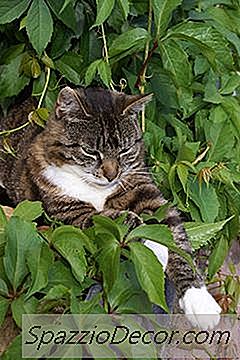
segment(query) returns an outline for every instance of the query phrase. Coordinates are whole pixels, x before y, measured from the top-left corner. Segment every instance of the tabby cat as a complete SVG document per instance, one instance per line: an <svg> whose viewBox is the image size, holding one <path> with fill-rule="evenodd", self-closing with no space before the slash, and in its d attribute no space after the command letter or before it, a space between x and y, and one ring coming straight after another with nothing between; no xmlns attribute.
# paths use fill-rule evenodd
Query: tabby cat
<svg viewBox="0 0 240 360"><path fill-rule="evenodd" d="M144 147L138 121L138 113L147 102L151 99L151 95L127 95L98 88L74 89L66 87L59 92L54 112L43 130L36 126L29 126L13 134L11 141L12 145L17 151L17 158L6 156L0 162L0 181L15 204L24 199L41 200L49 215L66 223L85 228L91 225L91 217L96 213L116 218L125 210L129 211L127 221L133 227L141 223L139 216L142 212L153 212L160 206L166 203L160 191L154 184L146 168L144 161ZM195 322L204 328L215 326L218 322L221 309L208 292L199 273L194 273L185 260L175 253L170 252L163 246L147 240L144 244L153 251L163 265L169 277L174 283L180 307L186 314L216 314L203 319L195 317ZM177 210L172 208L168 211L165 222L172 231L175 241L181 249L191 254L191 249ZM12 110L8 117L1 119L0 130L18 126L26 121L27 114L33 105L27 102Z"/></svg>

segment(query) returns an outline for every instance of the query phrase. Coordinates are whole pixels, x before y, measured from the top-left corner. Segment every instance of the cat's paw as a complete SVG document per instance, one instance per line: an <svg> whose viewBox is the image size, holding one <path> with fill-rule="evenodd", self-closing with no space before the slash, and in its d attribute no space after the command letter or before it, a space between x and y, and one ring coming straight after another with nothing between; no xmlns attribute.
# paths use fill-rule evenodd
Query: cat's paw
<svg viewBox="0 0 240 360"><path fill-rule="evenodd" d="M200 288L192 287L186 291L183 297L179 300L179 304L181 308L184 312L193 326L197 326L200 328L205 330L214 328L220 320L221 307L217 303L215 300L207 290L205 286L203 286Z"/></svg>
<svg viewBox="0 0 240 360"><path fill-rule="evenodd" d="M165 271L168 261L168 248L165 246L150 240L146 240L143 242L145 246L152 250L154 254L155 254L159 261L162 265L163 266L163 270Z"/></svg>

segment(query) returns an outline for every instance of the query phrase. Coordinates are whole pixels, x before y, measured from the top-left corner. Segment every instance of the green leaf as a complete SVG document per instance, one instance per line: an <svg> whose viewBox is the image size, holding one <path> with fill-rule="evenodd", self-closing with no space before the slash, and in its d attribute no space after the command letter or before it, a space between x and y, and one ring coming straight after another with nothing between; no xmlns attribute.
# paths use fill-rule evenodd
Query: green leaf
<svg viewBox="0 0 240 360"><path fill-rule="evenodd" d="M215 247L212 252L209 258L208 273L209 277L212 278L219 269L223 263L227 255L229 248L227 239L225 236L221 236L221 237L217 243L216 243Z"/></svg>
<svg viewBox="0 0 240 360"><path fill-rule="evenodd" d="M136 29L129 30L118 36L112 43L109 48L109 55L110 59L115 57L114 61L116 61L121 58L125 56L129 55L136 51L143 49L146 43L146 42L149 38L150 37L147 31L143 28L134 28Z"/></svg>
<svg viewBox="0 0 240 360"><path fill-rule="evenodd" d="M2 360L22 360L22 337L21 335L17 335L13 340L9 346L8 346L1 359ZM28 360L34 360L30 358L29 358Z"/></svg>
<svg viewBox="0 0 240 360"><path fill-rule="evenodd" d="M9 300L5 298L0 296L0 328L3 323L6 316L9 305Z"/></svg>
<svg viewBox="0 0 240 360"><path fill-rule="evenodd" d="M167 225L163 225L155 224L153 225L142 225L132 230L127 237L126 241L128 242L133 239L148 239L159 243L167 247L174 252L175 252L185 259L194 270L194 265L191 256L177 246L173 239L172 232L168 229Z"/></svg>
<svg viewBox="0 0 240 360"><path fill-rule="evenodd" d="M171 18L173 10L179 5L181 4L182 0L153 0L154 21L156 29L156 38L158 39L163 36L166 29Z"/></svg>
<svg viewBox="0 0 240 360"><path fill-rule="evenodd" d="M91 218L93 218L94 225L96 226L96 232L97 234L101 233L105 233L114 235L114 236L119 242L121 239L121 233L118 226L112 219L105 216L99 215L95 215Z"/></svg>
<svg viewBox="0 0 240 360"><path fill-rule="evenodd" d="M39 201L31 202L33 201L24 200L24 201L18 204L13 213L13 216L17 216L23 219L23 220L30 221L30 222L36 219L41 216L43 212L42 203Z"/></svg>
<svg viewBox="0 0 240 360"><path fill-rule="evenodd" d="M152 312L152 305L148 298L146 294L142 289L139 283L134 269L134 265L129 261L122 261L120 265L118 276L111 291L107 295L111 310L115 313L121 313L119 314L128 313L137 313L141 314L145 313L148 314Z"/></svg>
<svg viewBox="0 0 240 360"><path fill-rule="evenodd" d="M144 213L141 214L141 216L145 222L146 221L152 219L154 219L158 221L159 222L163 221L166 217L166 214L169 208L169 203L167 203L161 206L151 215Z"/></svg>
<svg viewBox="0 0 240 360"><path fill-rule="evenodd" d="M187 191L186 187L187 183L189 169L185 164L181 163L180 162L177 166L177 173L182 185L185 192Z"/></svg>
<svg viewBox="0 0 240 360"><path fill-rule="evenodd" d="M21 295L15 299L13 301L11 304L11 308L13 317L17 325L21 328L22 326L22 315L25 314L32 314L36 313L38 302L38 300L36 298L32 297L25 301L24 294L23 294Z"/></svg>
<svg viewBox="0 0 240 360"><path fill-rule="evenodd" d="M56 67L64 77L65 77L70 81L76 85L79 85L81 80L81 77L80 77L83 65L82 64L83 60L81 56L73 52L66 52L60 59L56 61Z"/></svg>
<svg viewBox="0 0 240 360"><path fill-rule="evenodd" d="M9 293L8 288L6 282L2 279L0 277L0 296L8 297Z"/></svg>
<svg viewBox="0 0 240 360"><path fill-rule="evenodd" d="M54 13L56 17L64 23L67 27L71 29L76 33L77 29L76 13L73 6L73 2L72 1L65 5L65 0L57 0L59 1L51 0L47 0L47 2L51 9Z"/></svg>
<svg viewBox="0 0 240 360"><path fill-rule="evenodd" d="M239 117L240 109L240 105L236 99L234 97L230 96L225 96L223 102L222 101L222 106L226 112L229 116L229 120L230 120L232 124L235 129L238 138L240 138L240 126Z"/></svg>
<svg viewBox="0 0 240 360"><path fill-rule="evenodd" d="M219 208L220 206L215 188L210 184L207 185L203 182L200 188L199 184L195 181L190 183L189 190L189 196L197 206L199 208L202 218L204 222L210 223L214 222L218 214Z"/></svg>
<svg viewBox="0 0 240 360"><path fill-rule="evenodd" d="M21 76L19 70L23 55L21 53L20 55L10 61L9 64L1 66L0 69L0 98L11 97L18 94L29 82L30 80L31 79L23 74Z"/></svg>
<svg viewBox="0 0 240 360"><path fill-rule="evenodd" d="M105 85L108 87L110 86L111 78L111 68L109 64L105 60L101 60L98 64L97 69L98 67L98 73L100 77L104 84Z"/></svg>
<svg viewBox="0 0 240 360"><path fill-rule="evenodd" d="M107 291L110 291L116 280L119 270L120 260L120 256L121 250L120 245L118 241L114 241L111 236L108 236L108 234L102 234L102 235L98 237L100 238L99 243L101 242L101 237L104 237L104 246L102 246L97 257L97 262L98 260L100 270L103 274L104 286Z"/></svg>
<svg viewBox="0 0 240 360"><path fill-rule="evenodd" d="M29 253L27 259L27 264L31 274L31 281L32 279L31 285L26 295L25 299L27 299L40 290L47 286L48 280L48 272L50 267L53 263L54 259L54 254L49 248L47 244L43 241L39 241L36 245L29 249Z"/></svg>
<svg viewBox="0 0 240 360"><path fill-rule="evenodd" d="M9 23L13 21L15 19L20 17L27 8L31 0L10 0L12 1L5 0L1 0L0 5L0 24Z"/></svg>
<svg viewBox="0 0 240 360"><path fill-rule="evenodd" d="M0 256L2 256L4 252L4 249L6 241L5 234L5 227L7 223L7 219L5 214L1 206L0 207Z"/></svg>
<svg viewBox="0 0 240 360"><path fill-rule="evenodd" d="M29 37L31 43L38 54L41 55L43 51L46 47L50 40L53 30L53 20L50 12L48 7L44 1L45 0L33 0L33 1L27 15L26 26L27 33Z"/></svg>
<svg viewBox="0 0 240 360"><path fill-rule="evenodd" d="M164 274L162 266L153 252L142 244L138 242L129 243L131 258L134 264L137 277L142 288L147 294L151 302L160 306L166 311L168 312L168 309L165 298L164 283Z"/></svg>
<svg viewBox="0 0 240 360"><path fill-rule="evenodd" d="M207 132L205 136L207 141L211 144L211 147L208 154L208 161L212 161L217 162L222 161L231 157L233 149L235 145L235 141L233 131L233 127L229 119L228 114L224 110L222 106L218 106L211 109L210 112L209 120L207 124L205 132ZM228 139L228 141L225 140Z"/></svg>
<svg viewBox="0 0 240 360"><path fill-rule="evenodd" d="M97 17L94 26L98 26L104 23L104 22L110 15L113 9L115 2L115 0L97 0Z"/></svg>
<svg viewBox="0 0 240 360"><path fill-rule="evenodd" d="M197 46L197 43L205 56L206 56L213 67L215 66L214 63L216 62L220 69L224 74L223 66L227 66L230 68L232 68L233 61L232 56L228 49L228 43L222 35L216 30L207 24L188 21L189 22L184 22L178 25L171 30L169 34L171 36L177 36L181 35L185 37L190 41L193 41ZM204 47L206 46L214 52L215 52L215 59L210 56L209 57L210 53L206 47L204 51Z"/></svg>
<svg viewBox="0 0 240 360"><path fill-rule="evenodd" d="M97 60L96 60L89 65L86 72L85 77L85 85L88 86L90 85L96 74L98 68L98 64L103 60L99 59Z"/></svg>
<svg viewBox="0 0 240 360"><path fill-rule="evenodd" d="M129 0L118 0L118 3L121 9L125 20L126 20L129 12Z"/></svg>
<svg viewBox="0 0 240 360"><path fill-rule="evenodd" d="M87 265L85 257L85 252L83 246L85 239L86 235L79 229L69 225L65 225L58 228L53 232L52 237L52 243L54 247L69 263L71 267L73 273L76 278L79 282L82 282L86 274L86 267Z"/></svg>
<svg viewBox="0 0 240 360"><path fill-rule="evenodd" d="M56 285L52 288L51 288L47 294L42 300L43 301L59 300L63 298L64 297L68 296L69 292L69 287L66 287L60 284L58 285Z"/></svg>
<svg viewBox="0 0 240 360"><path fill-rule="evenodd" d="M169 39L160 43L160 51L164 68L170 72L173 76L174 82L176 86L190 87L189 86L192 80L192 75L190 63L189 63L187 54L176 41Z"/></svg>
<svg viewBox="0 0 240 360"><path fill-rule="evenodd" d="M6 274L9 280L12 285L15 293L25 277L28 273L26 262L27 251L34 243L39 241L39 236L36 230L34 225L18 217L14 216L9 221L6 227L6 234L7 242L5 250L4 261L4 266Z"/></svg>
<svg viewBox="0 0 240 360"><path fill-rule="evenodd" d="M89 300L79 301L73 293L71 293L71 313L74 314L103 314L105 313L104 308L100 305L102 301L102 293L98 293L91 298L93 299Z"/></svg>
<svg viewBox="0 0 240 360"><path fill-rule="evenodd" d="M210 240L215 237L215 236L218 232L222 230L226 223L230 221L233 217L228 218L228 219L214 223L201 223L193 222L185 223L184 225L190 241L193 249L196 250L203 246L207 245Z"/></svg>
<svg viewBox="0 0 240 360"><path fill-rule="evenodd" d="M48 284L46 289L44 289L44 292L48 291L53 287L57 285L62 285L70 289L75 293L79 295L84 288L83 284L87 287L91 285L91 281L93 283L95 282L92 280L87 281L81 284L76 280L71 271L67 263L63 263L62 261L55 261L53 265L49 267L48 278Z"/></svg>

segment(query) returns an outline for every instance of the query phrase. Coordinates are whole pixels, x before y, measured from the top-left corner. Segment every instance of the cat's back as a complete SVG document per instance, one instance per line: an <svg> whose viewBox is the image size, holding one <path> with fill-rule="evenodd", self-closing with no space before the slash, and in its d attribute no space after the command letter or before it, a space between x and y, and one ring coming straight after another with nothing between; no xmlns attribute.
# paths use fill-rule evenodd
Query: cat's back
<svg viewBox="0 0 240 360"><path fill-rule="evenodd" d="M4 179L8 178L12 170L12 169L19 160L20 159L24 159L28 151L29 144L33 141L34 137L41 131L41 128L35 124L29 124L29 113L36 108L36 101L31 97L22 102L14 104L9 110L7 116L0 117L0 133L1 131L0 140L0 183L4 183ZM8 154L8 150L12 151L13 155Z"/></svg>

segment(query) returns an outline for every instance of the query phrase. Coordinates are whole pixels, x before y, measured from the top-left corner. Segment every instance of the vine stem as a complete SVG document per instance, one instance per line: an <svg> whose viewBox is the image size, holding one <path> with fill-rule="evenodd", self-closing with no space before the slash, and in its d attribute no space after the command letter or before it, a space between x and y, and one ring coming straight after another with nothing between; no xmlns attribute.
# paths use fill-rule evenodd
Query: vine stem
<svg viewBox="0 0 240 360"><path fill-rule="evenodd" d="M3 135L7 135L12 133L16 131L18 131L24 128L29 125L29 121L25 123L18 127L13 129L7 130L0 132L0 136Z"/></svg>
<svg viewBox="0 0 240 360"><path fill-rule="evenodd" d="M109 64L109 59L108 52L107 43L105 31L104 26L105 25L101 24L101 29L103 41L104 52L104 56L107 63ZM114 89L114 87L111 80L110 85L110 87L113 91Z"/></svg>
<svg viewBox="0 0 240 360"><path fill-rule="evenodd" d="M51 71L50 67L46 67L47 71L46 79L44 87L40 98L39 101L37 108L38 110L41 106L46 93L49 83Z"/></svg>
<svg viewBox="0 0 240 360"><path fill-rule="evenodd" d="M139 74L137 82L135 86L137 86L139 89L141 94L144 94L145 90L145 82L147 67L148 62L150 59L149 53L150 54L149 48L150 44L150 40L147 40L145 49L144 60L142 68ZM149 5L148 24L148 33L151 34L152 18L152 0L149 0ZM146 128L145 112L145 108L143 108L141 115L141 124L142 132L145 132Z"/></svg>

